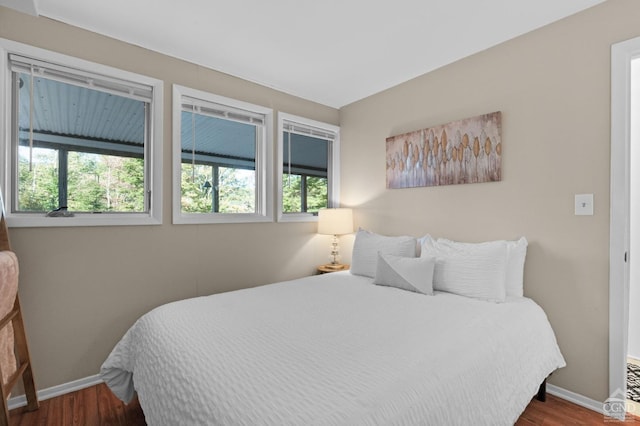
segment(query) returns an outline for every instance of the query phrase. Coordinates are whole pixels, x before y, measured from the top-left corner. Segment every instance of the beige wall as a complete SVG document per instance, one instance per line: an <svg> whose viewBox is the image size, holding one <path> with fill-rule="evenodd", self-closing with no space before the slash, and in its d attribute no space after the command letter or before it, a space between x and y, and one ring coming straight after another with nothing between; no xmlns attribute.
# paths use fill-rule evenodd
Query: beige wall
<svg viewBox="0 0 640 426"><path fill-rule="evenodd" d="M44 18L35 18L0 7L0 37L165 80L164 146L164 223L160 226L71 228L57 229L11 229L12 244L21 261L21 277L20 292L38 388L46 388L95 374L116 342L136 318L151 308L168 301L262 284L311 274L317 264L326 262L330 237L315 235L315 223L285 224L171 225L171 84L175 83L337 125L339 111L258 85Z"/></svg>
<svg viewBox="0 0 640 426"><path fill-rule="evenodd" d="M524 234L530 242L525 272L525 294L540 303L547 312L569 366L553 374L551 383L600 401L608 397L608 297L610 130L610 45L640 35L640 2L633 0L613 0L343 108L340 117L342 131L343 203L357 208L356 223L382 233L420 235L425 233L469 241L514 238ZM502 111L503 182L493 183L395 190L385 190L385 137L497 110ZM593 193L595 197L595 216L574 216L574 193Z"/></svg>

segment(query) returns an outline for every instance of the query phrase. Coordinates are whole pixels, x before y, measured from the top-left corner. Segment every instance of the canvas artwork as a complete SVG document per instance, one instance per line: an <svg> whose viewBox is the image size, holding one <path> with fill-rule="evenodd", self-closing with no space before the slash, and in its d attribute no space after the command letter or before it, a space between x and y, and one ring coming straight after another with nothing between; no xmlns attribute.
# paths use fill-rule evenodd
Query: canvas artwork
<svg viewBox="0 0 640 426"><path fill-rule="evenodd" d="M401 188L501 181L501 111L464 119L387 138L386 143L386 166L387 188Z"/></svg>

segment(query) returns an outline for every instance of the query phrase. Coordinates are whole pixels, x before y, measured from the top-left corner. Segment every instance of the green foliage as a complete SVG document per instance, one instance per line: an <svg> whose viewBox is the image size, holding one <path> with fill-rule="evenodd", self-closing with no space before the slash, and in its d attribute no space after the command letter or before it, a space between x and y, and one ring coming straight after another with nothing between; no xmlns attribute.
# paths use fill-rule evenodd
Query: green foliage
<svg viewBox="0 0 640 426"><path fill-rule="evenodd" d="M143 159L75 152L69 152L67 164L67 206L70 211L83 212L141 212L145 210L144 197L144 163ZM56 150L44 149L34 149L32 166L30 171L27 155L19 155L19 211L46 212L60 207L58 197L58 158Z"/></svg>
<svg viewBox="0 0 640 426"><path fill-rule="evenodd" d="M220 197L220 207L219 212L224 213L255 213L255 172L253 171L219 167Z"/></svg>
<svg viewBox="0 0 640 426"><path fill-rule="evenodd" d="M210 212L212 208L212 200L204 191L203 186L205 182L212 182L210 167L195 164L195 168L190 164L183 163L181 175L181 201L182 211L186 213L201 213ZM209 195L213 191L208 191Z"/></svg>
<svg viewBox="0 0 640 426"><path fill-rule="evenodd" d="M309 176L307 179L307 212L317 212L321 208L326 208L328 205L328 195L327 178L313 177Z"/></svg>
<svg viewBox="0 0 640 426"><path fill-rule="evenodd" d="M183 163L181 181L181 199L182 211L188 213L209 213L215 211L214 200L217 188L218 192L218 213L255 213L255 170L249 170L224 167L218 167L218 185L216 189L213 175L215 166Z"/></svg>
<svg viewBox="0 0 640 426"><path fill-rule="evenodd" d="M77 152L68 152L67 204L70 211L83 212L144 212L144 163L142 159ZM181 188L182 198L182 211L189 213L207 213L216 210L214 204L216 189L218 194L218 213L255 213L255 171L218 166L218 187L214 188L214 166L183 163ZM19 211L46 212L60 207L58 197L58 152L51 149L34 148L31 168L29 167L28 150L21 146L19 159L18 206ZM289 213L302 211L301 186L306 184L307 212L314 212L327 206L327 178L284 174L283 179L283 211Z"/></svg>
<svg viewBox="0 0 640 426"><path fill-rule="evenodd" d="M306 199L307 205L306 212L316 212L321 208L326 208L328 204L328 195L327 178L297 175L285 173L283 176L283 212L288 213L295 213L303 211L302 198L302 185L306 185Z"/></svg>
<svg viewBox="0 0 640 426"><path fill-rule="evenodd" d="M142 159L71 152L68 159L69 166L68 179L68 206L71 211L137 212L144 211L144 164Z"/></svg>
<svg viewBox="0 0 640 426"><path fill-rule="evenodd" d="M28 155L20 155L18 165L19 178L18 187L18 211L43 212L52 210L58 208L58 192L57 151L46 149L33 149L33 160L30 168Z"/></svg>
<svg viewBox="0 0 640 426"><path fill-rule="evenodd" d="M301 199L301 186L302 178L300 175L284 174L282 183L283 197L283 212L290 213L301 212L302 208Z"/></svg>

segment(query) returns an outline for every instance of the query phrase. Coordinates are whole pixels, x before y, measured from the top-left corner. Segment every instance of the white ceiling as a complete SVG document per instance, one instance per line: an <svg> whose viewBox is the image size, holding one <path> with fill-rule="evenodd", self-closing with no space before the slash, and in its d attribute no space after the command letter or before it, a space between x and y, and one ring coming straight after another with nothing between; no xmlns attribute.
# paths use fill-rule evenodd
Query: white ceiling
<svg viewBox="0 0 640 426"><path fill-rule="evenodd" d="M217 70L329 106L338 108L545 25L600 3L605 0L395 0L391 1L351 0L244 0L240 1L190 0L0 0L0 4L29 13L47 17Z"/></svg>

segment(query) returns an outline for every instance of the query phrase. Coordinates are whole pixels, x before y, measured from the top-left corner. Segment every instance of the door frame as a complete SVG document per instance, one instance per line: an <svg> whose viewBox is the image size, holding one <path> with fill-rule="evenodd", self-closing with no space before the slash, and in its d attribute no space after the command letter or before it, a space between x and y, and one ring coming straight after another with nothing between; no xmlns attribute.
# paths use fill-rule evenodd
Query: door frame
<svg viewBox="0 0 640 426"><path fill-rule="evenodd" d="M640 58L640 37L613 44L611 50L611 166L610 189L610 232L609 315L609 396L620 390L626 393L626 363L628 343L629 301L629 277L630 265L629 261L630 233L630 97L631 81L631 61L636 58Z"/></svg>

